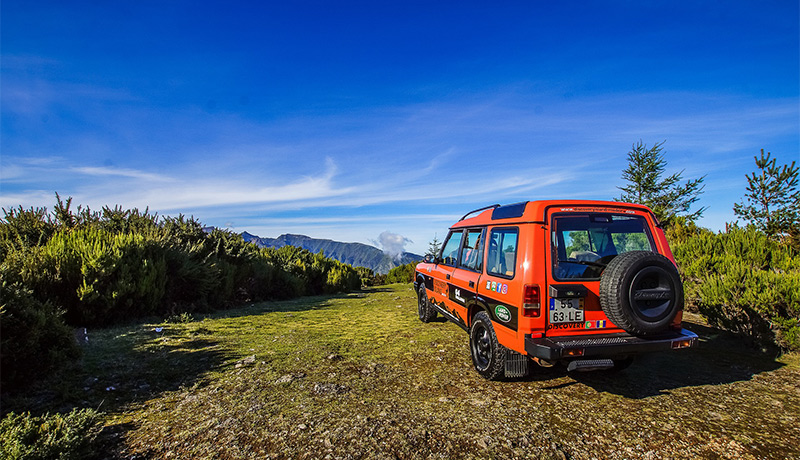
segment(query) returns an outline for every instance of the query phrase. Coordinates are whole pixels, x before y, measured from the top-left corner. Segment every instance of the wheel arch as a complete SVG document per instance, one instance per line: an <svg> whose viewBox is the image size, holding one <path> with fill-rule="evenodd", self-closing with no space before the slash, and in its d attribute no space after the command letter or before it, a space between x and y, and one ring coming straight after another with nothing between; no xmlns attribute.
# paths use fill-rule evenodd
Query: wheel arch
<svg viewBox="0 0 800 460"><path fill-rule="evenodd" d="M482 311L486 312L489 317L491 321L492 315L488 306L482 299L476 297L475 301L468 306L467 315L467 326L471 327L474 318L476 314Z"/></svg>
<svg viewBox="0 0 800 460"><path fill-rule="evenodd" d="M417 272L415 280L416 278L417 291L421 288L425 288L425 277L422 273L418 273Z"/></svg>

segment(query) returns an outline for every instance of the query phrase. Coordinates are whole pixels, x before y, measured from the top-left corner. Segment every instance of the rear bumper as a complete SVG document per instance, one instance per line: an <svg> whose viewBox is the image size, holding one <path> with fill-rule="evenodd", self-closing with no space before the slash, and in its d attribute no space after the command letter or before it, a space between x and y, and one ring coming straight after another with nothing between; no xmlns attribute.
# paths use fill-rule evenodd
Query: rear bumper
<svg viewBox="0 0 800 460"><path fill-rule="evenodd" d="M526 353L530 356L548 360L556 360L564 358L585 357L608 357L618 355L626 355L693 347L698 344L698 335L688 330L682 329L678 331L671 331L658 336L646 338L637 337L623 333L618 334L588 335L564 337L548 337L534 338L526 335L525 342Z"/></svg>

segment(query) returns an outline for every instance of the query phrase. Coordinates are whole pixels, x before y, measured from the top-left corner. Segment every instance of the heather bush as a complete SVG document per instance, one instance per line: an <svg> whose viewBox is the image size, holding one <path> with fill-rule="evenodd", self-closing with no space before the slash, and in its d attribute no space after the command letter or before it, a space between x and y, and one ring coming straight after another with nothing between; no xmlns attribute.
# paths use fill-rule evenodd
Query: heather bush
<svg viewBox="0 0 800 460"><path fill-rule="evenodd" d="M3 271L3 279L0 285L0 338L0 385L5 391L23 386L27 382L42 377L62 363L70 361L79 356L79 349L74 339L73 330L65 324L60 310L48 302L42 302L34 298L31 292L20 285L7 281Z"/></svg>
<svg viewBox="0 0 800 460"><path fill-rule="evenodd" d="M415 268L418 262L413 262L396 267L391 269L388 273L386 277L386 284L397 283L409 283L414 281Z"/></svg>
<svg viewBox="0 0 800 460"><path fill-rule="evenodd" d="M163 297L166 279L166 266L163 253L160 248L140 234L122 233L113 233L97 228L87 228L58 232L44 245L16 251L8 256L5 262L10 277L31 288L39 300L51 302L66 309L66 318L69 323L80 326L105 324L123 319L157 313L159 305Z"/></svg>
<svg viewBox="0 0 800 460"><path fill-rule="evenodd" d="M64 460L92 458L97 455L95 441L101 429L101 415L92 409L75 409L67 414L49 414L42 416L33 416L29 413L17 414L9 413L0 422L0 458L11 459L60 459Z"/></svg>
<svg viewBox="0 0 800 460"><path fill-rule="evenodd" d="M354 267L360 278L362 286L376 286L385 284L386 275L376 274L373 270L366 267L358 266L360 267Z"/></svg>
<svg viewBox="0 0 800 460"><path fill-rule="evenodd" d="M753 227L740 228L732 225L724 234L696 228L670 231L673 251L685 281L687 302L708 318L710 323L744 335L759 343L775 343L785 349L800 350L800 259L797 252L789 246L771 239L767 235Z"/></svg>
<svg viewBox="0 0 800 460"><path fill-rule="evenodd" d="M0 222L0 266L3 278L3 375L22 381L43 374L38 368L28 374L18 365L33 353L42 352L68 360L74 354L71 342L62 339L72 337L65 323L75 327L106 325L150 315L167 316L196 311L227 307L246 302L356 290L362 286L358 272L348 265L299 248L261 249L232 232L205 228L195 219L182 216L161 218L144 211L104 207L100 213L79 207L73 213L70 198L63 202L59 196L52 215L42 208L11 209ZM45 370L59 360L47 358L40 363Z"/></svg>
<svg viewBox="0 0 800 460"><path fill-rule="evenodd" d="M5 215L3 223L0 227L0 261L10 252L21 248L35 246L45 243L54 233L56 229L56 225L48 214L46 208L36 208L24 209L20 207L7 210L3 209Z"/></svg>
<svg viewBox="0 0 800 460"><path fill-rule="evenodd" d="M295 279L294 283L302 295L318 295L328 293L346 292L359 289L361 285L361 279L357 270L350 266L332 259L326 258L322 252L314 254L307 250L290 246L285 246L278 249L269 250L272 255L282 268Z"/></svg>

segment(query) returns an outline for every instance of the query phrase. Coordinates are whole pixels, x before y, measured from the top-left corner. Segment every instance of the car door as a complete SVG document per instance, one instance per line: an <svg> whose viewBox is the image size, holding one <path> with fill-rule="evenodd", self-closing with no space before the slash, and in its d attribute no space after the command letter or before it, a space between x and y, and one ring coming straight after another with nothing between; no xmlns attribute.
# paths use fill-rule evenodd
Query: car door
<svg viewBox="0 0 800 460"><path fill-rule="evenodd" d="M455 313L455 307L451 299L452 295L451 290L451 279L460 255L462 241L464 232L461 228L450 232L447 237L443 245L438 261L431 270L430 274L433 280L432 287L433 294L429 296L429 301L442 312L451 317L451 319L465 326L463 317L459 318Z"/></svg>
<svg viewBox="0 0 800 460"><path fill-rule="evenodd" d="M451 289L450 300L457 316L465 320L465 324L468 324L468 307L474 303L484 263L485 229L481 228L472 228L464 231L459 259L452 274L450 282Z"/></svg>
<svg viewBox="0 0 800 460"><path fill-rule="evenodd" d="M516 338L522 311L523 284L520 280L521 276L517 272L517 258L519 238L519 228L515 226L491 227L487 233L487 254L485 264L484 274L478 286L478 294L483 303L488 307L492 320L497 323L495 329L497 336L511 340Z"/></svg>

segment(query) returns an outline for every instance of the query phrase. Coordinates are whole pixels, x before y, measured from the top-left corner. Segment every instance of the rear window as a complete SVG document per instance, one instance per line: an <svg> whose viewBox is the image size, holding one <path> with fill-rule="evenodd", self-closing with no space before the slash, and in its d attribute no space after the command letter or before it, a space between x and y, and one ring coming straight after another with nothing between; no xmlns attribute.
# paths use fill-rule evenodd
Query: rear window
<svg viewBox="0 0 800 460"><path fill-rule="evenodd" d="M642 216L611 214L582 214L554 215L552 226L553 277L558 280L579 279L597 279L605 267L616 255L632 251L655 251L646 220Z"/></svg>
<svg viewBox="0 0 800 460"><path fill-rule="evenodd" d="M483 234L483 229L471 229L466 232L466 239L462 247L461 257L460 259L461 267L475 271L481 271L483 259L483 243L480 238Z"/></svg>

